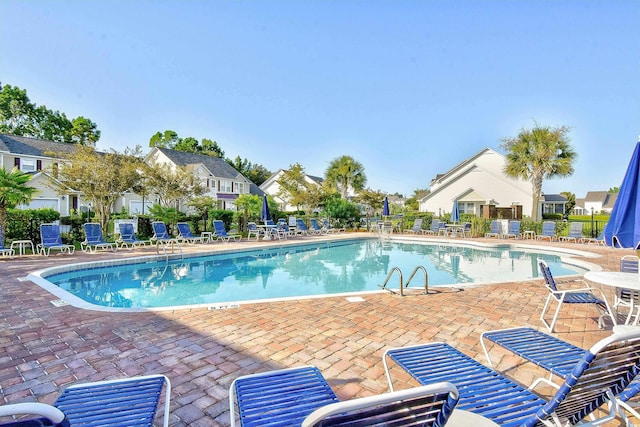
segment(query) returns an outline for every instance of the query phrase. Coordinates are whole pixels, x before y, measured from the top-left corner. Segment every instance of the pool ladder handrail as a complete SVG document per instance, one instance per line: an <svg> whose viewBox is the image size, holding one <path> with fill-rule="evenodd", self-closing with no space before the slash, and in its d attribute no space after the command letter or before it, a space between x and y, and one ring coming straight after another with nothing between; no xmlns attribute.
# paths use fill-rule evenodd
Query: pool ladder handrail
<svg viewBox="0 0 640 427"><path fill-rule="evenodd" d="M403 283L403 276L402 272L400 268L396 266L392 267L382 285L378 285L384 290L387 290L393 293L396 293L392 290L386 288L386 287L394 272L398 271L399 277L399 292L401 296L405 296L403 290L408 287L411 281L415 276L419 269L424 272L425 283L424 281L425 290L425 294L428 294L428 274L426 269L423 265L418 265L414 269L406 283Z"/></svg>

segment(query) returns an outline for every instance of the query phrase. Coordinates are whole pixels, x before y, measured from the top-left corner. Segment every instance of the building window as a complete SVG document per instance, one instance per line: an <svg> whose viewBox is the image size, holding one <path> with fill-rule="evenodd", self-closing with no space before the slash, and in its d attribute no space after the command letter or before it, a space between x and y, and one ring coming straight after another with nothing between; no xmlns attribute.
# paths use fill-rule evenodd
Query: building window
<svg viewBox="0 0 640 427"><path fill-rule="evenodd" d="M33 159L21 159L20 166L20 170L24 172L32 172L36 171L36 161Z"/></svg>
<svg viewBox="0 0 640 427"><path fill-rule="evenodd" d="M475 214L475 204L472 202L460 202L458 206L459 208L459 212L462 214Z"/></svg>
<svg viewBox="0 0 640 427"><path fill-rule="evenodd" d="M236 189L238 194L244 194L245 192L245 184L240 182L241 183L236 183Z"/></svg>
<svg viewBox="0 0 640 427"><path fill-rule="evenodd" d="M227 180L220 180L220 186L219 191L228 193L232 192L231 182Z"/></svg>

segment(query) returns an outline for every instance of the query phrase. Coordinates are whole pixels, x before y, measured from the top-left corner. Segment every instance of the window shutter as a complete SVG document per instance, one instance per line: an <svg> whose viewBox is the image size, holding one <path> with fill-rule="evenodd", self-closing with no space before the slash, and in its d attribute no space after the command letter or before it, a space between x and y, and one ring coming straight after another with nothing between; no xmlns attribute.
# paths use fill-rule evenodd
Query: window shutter
<svg viewBox="0 0 640 427"><path fill-rule="evenodd" d="M16 157L15 159L14 157L14 166L19 169L20 167L20 158Z"/></svg>
<svg viewBox="0 0 640 427"><path fill-rule="evenodd" d="M36 163L36 170L38 171L42 170L42 160L37 160Z"/></svg>

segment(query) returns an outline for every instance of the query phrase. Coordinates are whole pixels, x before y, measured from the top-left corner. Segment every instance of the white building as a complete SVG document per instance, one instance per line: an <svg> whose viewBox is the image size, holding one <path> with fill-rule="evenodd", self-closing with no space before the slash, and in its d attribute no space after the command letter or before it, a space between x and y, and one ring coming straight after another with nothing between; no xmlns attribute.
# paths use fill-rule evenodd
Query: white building
<svg viewBox="0 0 640 427"><path fill-rule="evenodd" d="M460 163L444 173L437 175L431 182L430 188L431 192L419 201L419 210L423 212L432 212L436 217L451 212L454 200L458 201L460 213L465 213L481 215L481 207L487 205L502 207L522 206L522 214L531 216L532 208L532 192L531 183L508 176L503 170L506 164L505 156L489 148L485 148L474 156Z"/></svg>

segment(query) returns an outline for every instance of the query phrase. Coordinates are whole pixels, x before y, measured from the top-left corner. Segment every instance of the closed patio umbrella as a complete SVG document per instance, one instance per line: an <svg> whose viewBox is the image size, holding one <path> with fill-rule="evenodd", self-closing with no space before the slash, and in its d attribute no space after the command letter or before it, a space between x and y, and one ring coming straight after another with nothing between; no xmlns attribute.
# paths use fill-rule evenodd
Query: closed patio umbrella
<svg viewBox="0 0 640 427"><path fill-rule="evenodd" d="M460 220L460 216L458 203L457 198L455 201L454 199L451 215L450 221L453 223L458 223Z"/></svg>
<svg viewBox="0 0 640 427"><path fill-rule="evenodd" d="M390 214L388 198L386 195L384 199L383 206L382 215L385 216L389 216Z"/></svg>
<svg viewBox="0 0 640 427"><path fill-rule="evenodd" d="M268 204L268 202L266 194L263 197L263 201L261 215L260 220L265 221L271 219L271 216Z"/></svg>
<svg viewBox="0 0 640 427"><path fill-rule="evenodd" d="M640 141L636 145L627 170L620 187L619 193L613 208L608 222L604 230L604 238L607 245L610 246L626 248L634 248L640 241L640 199L639 195L640 189Z"/></svg>

